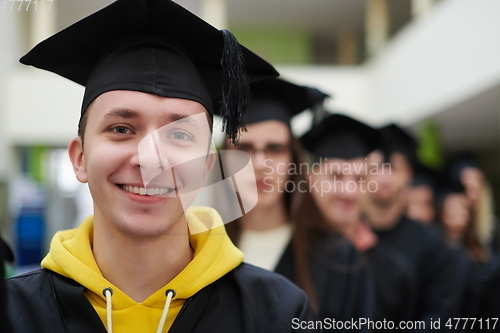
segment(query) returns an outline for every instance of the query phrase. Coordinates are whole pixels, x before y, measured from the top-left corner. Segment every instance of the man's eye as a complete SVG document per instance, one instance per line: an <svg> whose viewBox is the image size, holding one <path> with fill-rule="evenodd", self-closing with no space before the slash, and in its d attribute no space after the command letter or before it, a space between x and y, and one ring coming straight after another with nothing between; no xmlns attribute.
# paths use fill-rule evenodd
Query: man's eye
<svg viewBox="0 0 500 333"><path fill-rule="evenodd" d="M130 131L129 130L127 127L123 126L118 126L113 128L113 131L119 134L126 134Z"/></svg>
<svg viewBox="0 0 500 333"><path fill-rule="evenodd" d="M273 154L280 154L284 152L285 151L285 147L283 145L279 144L269 144L267 148L270 153Z"/></svg>
<svg viewBox="0 0 500 333"><path fill-rule="evenodd" d="M251 153L254 149L253 145L249 144L241 143L237 146L236 147L237 149L244 152Z"/></svg>
<svg viewBox="0 0 500 333"><path fill-rule="evenodd" d="M192 138L186 133L184 132L173 132L175 133L171 134L171 138L172 138L176 140L188 140Z"/></svg>

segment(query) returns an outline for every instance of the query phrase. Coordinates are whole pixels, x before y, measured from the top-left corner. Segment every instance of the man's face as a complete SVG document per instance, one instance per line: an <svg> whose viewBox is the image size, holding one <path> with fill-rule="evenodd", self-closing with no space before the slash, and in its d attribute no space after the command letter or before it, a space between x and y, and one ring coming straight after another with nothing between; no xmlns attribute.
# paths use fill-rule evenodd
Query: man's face
<svg viewBox="0 0 500 333"><path fill-rule="evenodd" d="M369 191L369 199L376 204L382 206L388 206L400 200L407 200L407 194L408 186L411 180L412 174L411 168L405 157L399 153L393 153L390 158L390 165L386 163L377 163L378 167L372 168L369 172L369 181L374 181L378 186L377 191ZM370 162L370 166L374 166L374 162Z"/></svg>
<svg viewBox="0 0 500 333"><path fill-rule="evenodd" d="M434 195L433 190L428 186L422 185L413 187L409 191L409 199L407 211L407 216L412 219L427 224L433 222L435 218L434 199Z"/></svg>
<svg viewBox="0 0 500 333"><path fill-rule="evenodd" d="M311 184L317 184L317 186L312 188L312 192L315 202L322 213L334 228L343 228L358 221L360 217L361 210L366 197L367 187L364 161L363 157L350 160L336 159L329 159L322 162L321 166L314 170L310 175Z"/></svg>
<svg viewBox="0 0 500 333"><path fill-rule="evenodd" d="M166 98L134 91L111 91L101 95L89 106L84 149L79 138L74 139L69 146L69 153L79 181L88 183L94 201L95 221L103 221L108 226L130 236L141 237L152 237L162 235L176 226L176 231L186 227L179 222L183 214L183 204L179 196L188 191L200 189L213 162L212 155L206 156L212 139L205 108L197 102L182 99Z"/></svg>

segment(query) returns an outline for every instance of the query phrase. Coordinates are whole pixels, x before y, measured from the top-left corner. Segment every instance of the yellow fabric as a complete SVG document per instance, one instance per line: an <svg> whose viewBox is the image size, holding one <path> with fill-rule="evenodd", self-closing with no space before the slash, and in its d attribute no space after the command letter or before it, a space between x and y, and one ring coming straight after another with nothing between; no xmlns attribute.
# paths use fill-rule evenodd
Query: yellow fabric
<svg viewBox="0 0 500 333"><path fill-rule="evenodd" d="M223 226L190 236L190 243L194 251L194 259L172 281L149 297L142 303L137 303L103 277L95 260L92 252L93 224L93 216L83 221L79 228L56 233L52 240L49 253L42 261L42 267L72 279L85 287L85 294L106 327L106 300L102 292L104 288L111 287L114 292L112 297L113 311L112 315L114 332L123 333L151 332L156 333L166 299L165 293L167 289L175 289L176 297L172 300L163 332L168 332L174 320L177 316L186 299L192 296L201 289L215 281L239 265L243 260L243 253L235 247L229 238ZM199 207L188 208L186 215L189 225L223 225L219 214L211 208Z"/></svg>

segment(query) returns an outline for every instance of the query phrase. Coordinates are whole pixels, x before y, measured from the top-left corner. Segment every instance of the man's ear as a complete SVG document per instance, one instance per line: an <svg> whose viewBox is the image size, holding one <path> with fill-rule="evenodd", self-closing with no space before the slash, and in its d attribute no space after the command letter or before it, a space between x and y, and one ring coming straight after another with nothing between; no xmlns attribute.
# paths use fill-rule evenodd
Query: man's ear
<svg viewBox="0 0 500 333"><path fill-rule="evenodd" d="M84 183L88 182L87 172L86 171L84 159L83 144L81 139L82 138L78 136L70 141L68 145L68 152L76 177L80 183Z"/></svg>

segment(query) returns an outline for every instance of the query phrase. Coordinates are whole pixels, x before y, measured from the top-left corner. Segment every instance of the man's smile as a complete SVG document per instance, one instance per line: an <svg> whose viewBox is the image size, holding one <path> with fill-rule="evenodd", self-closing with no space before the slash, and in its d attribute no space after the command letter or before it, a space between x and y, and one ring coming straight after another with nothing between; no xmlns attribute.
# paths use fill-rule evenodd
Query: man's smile
<svg viewBox="0 0 500 333"><path fill-rule="evenodd" d="M171 187L159 188L161 187L151 187L147 188L135 186L128 185L118 184L119 187L128 192L145 196L159 196L163 195L168 194L174 191L175 189Z"/></svg>

